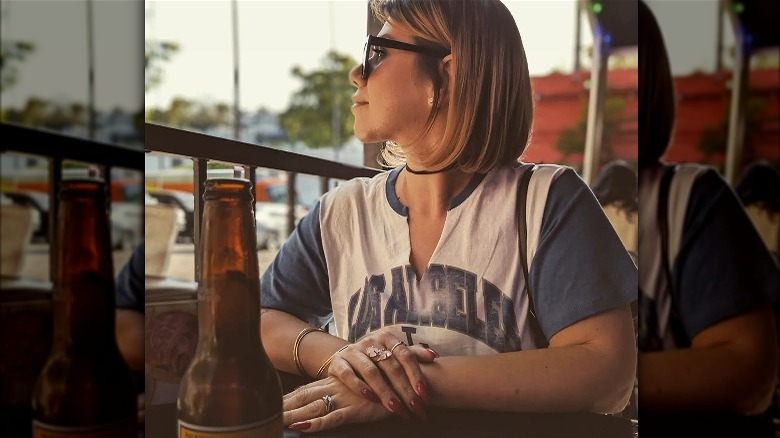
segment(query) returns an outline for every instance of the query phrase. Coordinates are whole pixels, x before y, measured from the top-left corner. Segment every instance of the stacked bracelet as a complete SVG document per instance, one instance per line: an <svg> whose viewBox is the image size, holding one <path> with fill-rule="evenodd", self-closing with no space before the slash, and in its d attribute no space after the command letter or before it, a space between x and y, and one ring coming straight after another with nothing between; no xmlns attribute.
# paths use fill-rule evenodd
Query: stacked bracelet
<svg viewBox="0 0 780 438"><path fill-rule="evenodd" d="M346 349L350 344L347 344L343 346L338 350L331 355L323 364L319 369L316 375L316 379L320 379L322 378L322 374L332 361L336 355L337 354Z"/></svg>
<svg viewBox="0 0 780 438"><path fill-rule="evenodd" d="M319 328L309 327L302 330L298 335L295 341L293 351L293 356L294 362L297 368L301 375L307 377L312 378L305 370L302 365L300 361L299 354L299 347L303 337L312 332L317 331L323 332L325 331Z"/></svg>

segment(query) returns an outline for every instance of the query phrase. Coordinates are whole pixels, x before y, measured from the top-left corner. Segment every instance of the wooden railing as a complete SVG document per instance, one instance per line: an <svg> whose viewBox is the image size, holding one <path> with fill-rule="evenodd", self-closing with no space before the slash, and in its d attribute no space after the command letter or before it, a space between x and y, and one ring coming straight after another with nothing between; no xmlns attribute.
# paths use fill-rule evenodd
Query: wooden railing
<svg viewBox="0 0 780 438"><path fill-rule="evenodd" d="M145 148L147 152L156 152L189 157L193 160L194 202L195 200L193 240L195 244L195 280L199 279L199 258L200 226L203 210L203 203L202 199L209 161L229 163L243 167L245 177L254 185L257 166L287 172L288 198L287 231L291 233L295 222L295 180L297 174L306 174L320 177L320 192L324 193L328 188L330 179L346 180L357 177L370 177L380 173L380 169L354 166L269 147L152 123L146 123L145 134Z"/></svg>
<svg viewBox="0 0 780 438"><path fill-rule="evenodd" d="M38 156L47 160L48 174L48 222L50 277L55 273L57 260L55 256L56 228L58 213L57 196L63 176L63 162L69 160L87 163L95 166L100 176L110 188L111 184L111 168L122 168L143 172L144 164L142 150L64 134L58 132L39 129L6 122L1 122L0 127L0 153L13 152Z"/></svg>

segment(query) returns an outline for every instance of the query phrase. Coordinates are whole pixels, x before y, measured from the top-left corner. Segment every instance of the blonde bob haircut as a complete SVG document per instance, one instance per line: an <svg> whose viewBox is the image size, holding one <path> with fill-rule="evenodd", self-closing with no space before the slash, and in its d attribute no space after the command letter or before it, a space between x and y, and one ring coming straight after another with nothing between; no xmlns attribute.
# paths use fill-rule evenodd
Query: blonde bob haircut
<svg viewBox="0 0 780 438"><path fill-rule="evenodd" d="M668 147L673 134L676 117L675 90L666 47L660 27L649 7L641 0L638 5L639 63L638 73L639 79L639 113L638 160L640 168L654 165L658 163Z"/></svg>
<svg viewBox="0 0 780 438"><path fill-rule="evenodd" d="M514 164L522 157L530 138L533 116L533 98L525 51L514 19L504 4L496 0L371 0L371 9L377 19L409 32L418 44L447 49L453 56L454 83L448 85L450 92L446 127L441 143L426 157L422 157L424 166L430 169L440 169L454 164L463 171L484 173L497 166ZM421 74L430 78L434 87L434 101L424 133L431 128L434 119L440 111L440 89L444 81L440 72L440 59L418 55L417 64ZM380 157L386 165L394 166L405 162L405 157L399 145L389 140L384 146Z"/></svg>

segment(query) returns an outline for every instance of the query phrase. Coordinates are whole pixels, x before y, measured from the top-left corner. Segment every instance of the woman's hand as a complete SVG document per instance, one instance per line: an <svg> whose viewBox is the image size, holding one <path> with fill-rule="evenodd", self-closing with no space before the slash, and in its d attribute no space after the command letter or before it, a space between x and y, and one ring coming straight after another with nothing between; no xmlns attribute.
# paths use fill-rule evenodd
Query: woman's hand
<svg viewBox="0 0 780 438"><path fill-rule="evenodd" d="M390 418L393 414L378 403L367 403L361 395L353 391L338 379L333 377L327 377L300 387L283 397L283 423L291 429L309 432L315 432L333 428L350 423L361 423ZM325 400L329 395L330 404Z"/></svg>
<svg viewBox="0 0 780 438"><path fill-rule="evenodd" d="M356 343L349 346L334 357L328 369L328 375L338 379L354 392L372 401L383 404L390 412L405 418L409 416L407 408L422 420L426 417L424 405L428 403L428 394L425 379L420 367L420 362L430 363L439 355L432 350L417 346L409 347L393 335L385 331L378 331L369 334Z"/></svg>

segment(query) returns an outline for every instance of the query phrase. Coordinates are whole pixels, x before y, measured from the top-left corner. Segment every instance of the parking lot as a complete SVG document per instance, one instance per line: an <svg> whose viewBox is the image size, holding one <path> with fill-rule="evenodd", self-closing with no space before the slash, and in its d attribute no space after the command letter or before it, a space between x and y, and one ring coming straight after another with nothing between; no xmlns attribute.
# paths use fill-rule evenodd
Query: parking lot
<svg viewBox="0 0 780 438"><path fill-rule="evenodd" d="M169 265L168 277L190 281L194 281L194 245L190 243L180 243L174 245ZM21 275L23 277L45 281L49 281L49 246L45 244L32 244L28 249ZM262 274L273 259L277 250L260 250L258 254L260 275ZM131 249L113 251L115 273L117 273L130 257Z"/></svg>

